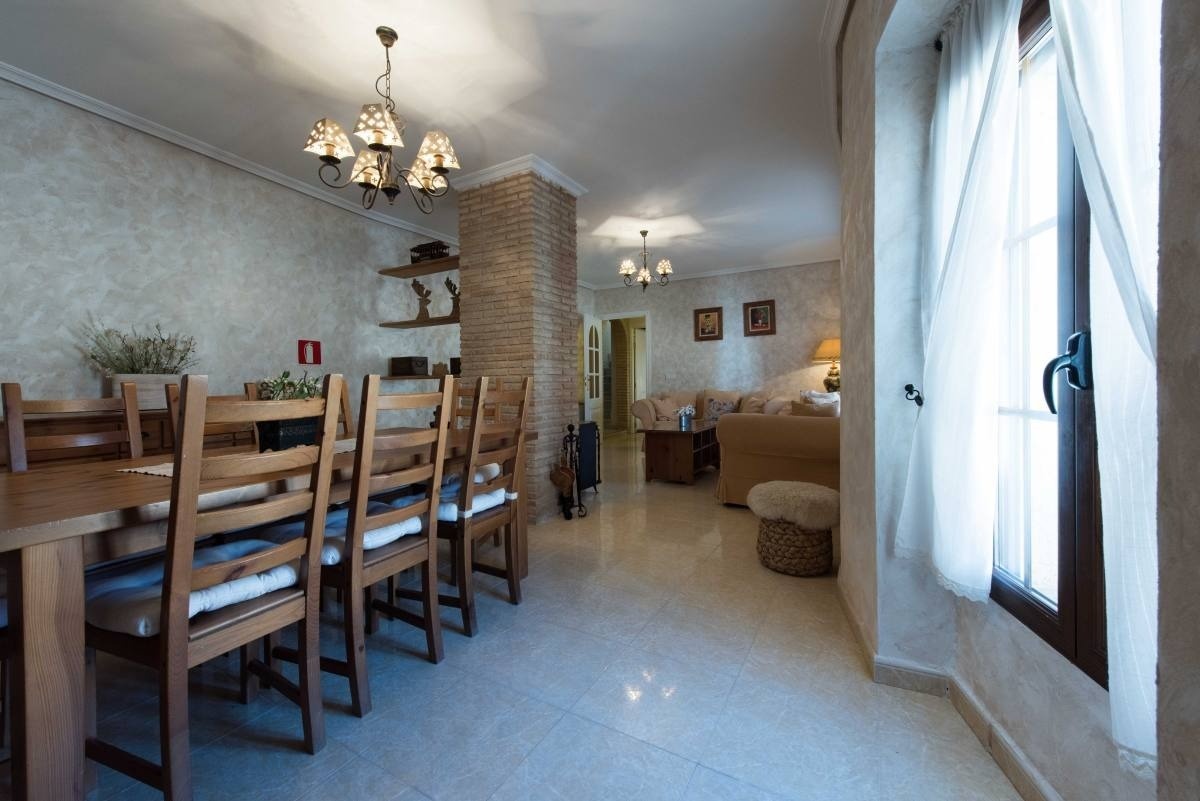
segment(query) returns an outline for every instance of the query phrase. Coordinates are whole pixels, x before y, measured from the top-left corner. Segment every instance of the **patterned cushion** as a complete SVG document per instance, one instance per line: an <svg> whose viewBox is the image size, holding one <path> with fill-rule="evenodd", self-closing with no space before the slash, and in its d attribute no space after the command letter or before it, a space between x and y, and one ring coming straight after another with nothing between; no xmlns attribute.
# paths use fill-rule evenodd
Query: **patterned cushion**
<svg viewBox="0 0 1200 801"><path fill-rule="evenodd" d="M705 419L713 421L718 420L722 415L735 412L737 408L737 401L723 400L711 397L707 399L705 414Z"/></svg>

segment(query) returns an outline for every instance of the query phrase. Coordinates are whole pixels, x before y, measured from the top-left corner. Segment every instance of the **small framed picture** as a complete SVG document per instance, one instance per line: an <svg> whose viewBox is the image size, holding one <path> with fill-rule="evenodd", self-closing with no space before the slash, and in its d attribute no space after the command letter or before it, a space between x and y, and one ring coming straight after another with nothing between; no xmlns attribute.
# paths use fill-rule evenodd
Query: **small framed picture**
<svg viewBox="0 0 1200 801"><path fill-rule="evenodd" d="M744 336L776 335L775 303L774 299L744 303Z"/></svg>
<svg viewBox="0 0 1200 801"><path fill-rule="evenodd" d="M715 307L694 310L694 341L706 341L721 340L723 336L723 307Z"/></svg>

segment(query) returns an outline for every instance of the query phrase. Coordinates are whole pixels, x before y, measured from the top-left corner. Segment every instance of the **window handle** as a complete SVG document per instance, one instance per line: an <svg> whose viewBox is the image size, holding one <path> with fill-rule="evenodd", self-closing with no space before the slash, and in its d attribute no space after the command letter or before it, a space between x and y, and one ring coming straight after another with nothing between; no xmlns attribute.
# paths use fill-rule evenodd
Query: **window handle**
<svg viewBox="0 0 1200 801"><path fill-rule="evenodd" d="M1057 356L1046 365L1043 374L1043 392L1051 414L1057 414L1053 388L1055 375L1060 371L1066 370L1067 383L1073 390L1090 390L1093 386L1091 363L1090 333L1086 331L1077 331L1068 338L1066 352Z"/></svg>

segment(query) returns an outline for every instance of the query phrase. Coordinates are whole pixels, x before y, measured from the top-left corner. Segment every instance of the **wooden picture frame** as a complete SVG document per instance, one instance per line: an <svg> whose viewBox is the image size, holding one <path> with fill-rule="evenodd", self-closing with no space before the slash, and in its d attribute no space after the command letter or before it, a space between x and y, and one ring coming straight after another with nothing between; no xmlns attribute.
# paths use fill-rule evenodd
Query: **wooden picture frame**
<svg viewBox="0 0 1200 801"><path fill-rule="evenodd" d="M774 299L770 299L743 303L744 335L745 337L772 335L776 335L776 312Z"/></svg>
<svg viewBox="0 0 1200 801"><path fill-rule="evenodd" d="M694 329L694 341L715 341L723 339L723 307L709 307L711 308L695 309L693 313Z"/></svg>

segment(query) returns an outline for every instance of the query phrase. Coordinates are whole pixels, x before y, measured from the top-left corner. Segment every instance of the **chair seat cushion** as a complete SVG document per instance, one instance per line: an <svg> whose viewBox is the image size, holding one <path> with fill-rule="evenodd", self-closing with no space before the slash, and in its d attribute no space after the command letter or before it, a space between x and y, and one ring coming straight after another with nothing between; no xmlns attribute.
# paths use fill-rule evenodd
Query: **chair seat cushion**
<svg viewBox="0 0 1200 801"><path fill-rule="evenodd" d="M98 573L85 579L86 621L95 627L139 637L149 637L159 633L164 565L162 559ZM292 565L282 565L263 572L190 592L188 618L243 602L295 585L299 576ZM261 540L243 540L195 550L193 564L197 567L210 565L274 547L275 543Z"/></svg>
<svg viewBox="0 0 1200 801"><path fill-rule="evenodd" d="M321 553L321 562L325 567L340 564L345 546L345 536L348 525L349 509L342 506L327 513L325 532ZM372 550L391 543L405 536L422 532L422 521L419 516L398 523L370 530L365 533L363 539L364 550ZM303 519L274 525L254 530L253 537L277 543L283 543L303 536L305 524ZM369 501L366 514L371 515L390 510L394 507L384 503ZM407 505L420 500L422 496L409 496L413 500L397 506Z"/></svg>
<svg viewBox="0 0 1200 801"><path fill-rule="evenodd" d="M755 485L748 493L747 502L753 513L763 520L782 520L794 523L806 530L828 530L839 523L839 494L837 490L813 483L784 481L772 481Z"/></svg>
<svg viewBox="0 0 1200 801"><path fill-rule="evenodd" d="M497 463L490 463L478 467L474 475L474 484L484 484L498 477L501 473L501 466ZM461 486L461 473L456 473L443 479L442 488L444 490Z"/></svg>
<svg viewBox="0 0 1200 801"><path fill-rule="evenodd" d="M463 517L472 516L504 504L506 497L506 490L502 488L491 492L477 495L473 499L472 507L469 513ZM453 501L443 501L439 503L437 519L443 522L453 523L459 521L459 509L457 500Z"/></svg>

